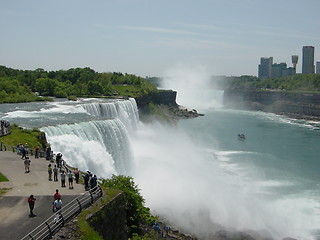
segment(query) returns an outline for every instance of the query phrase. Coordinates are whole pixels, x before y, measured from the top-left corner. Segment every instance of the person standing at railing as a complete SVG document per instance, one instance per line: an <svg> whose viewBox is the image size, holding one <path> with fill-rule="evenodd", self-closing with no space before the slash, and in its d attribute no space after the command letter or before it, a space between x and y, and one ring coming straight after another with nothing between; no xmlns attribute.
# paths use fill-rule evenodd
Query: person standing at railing
<svg viewBox="0 0 320 240"><path fill-rule="evenodd" d="M90 185L91 189L95 188L97 185L97 177L95 174L92 178L91 176L90 183Z"/></svg>
<svg viewBox="0 0 320 240"><path fill-rule="evenodd" d="M85 187L86 192L88 189L89 191L89 185L90 175L91 175L90 171L87 171L85 175L83 175Z"/></svg>
<svg viewBox="0 0 320 240"><path fill-rule="evenodd" d="M78 168L76 168L74 172L75 178L75 180L78 185L79 182L79 178L80 174Z"/></svg>
<svg viewBox="0 0 320 240"><path fill-rule="evenodd" d="M73 189L73 175L71 171L72 170L69 170L67 176L68 174L68 179L69 189Z"/></svg>
<svg viewBox="0 0 320 240"><path fill-rule="evenodd" d="M36 146L35 151L35 158L39 158L39 152L40 150L38 146Z"/></svg>
<svg viewBox="0 0 320 240"><path fill-rule="evenodd" d="M58 169L56 165L55 165L53 169L54 177L54 181L58 181Z"/></svg>
<svg viewBox="0 0 320 240"><path fill-rule="evenodd" d="M30 212L29 217L33 217L36 216L33 212L33 211L35 204L36 198L35 200L34 195L30 195L29 199L28 197L28 201Z"/></svg>

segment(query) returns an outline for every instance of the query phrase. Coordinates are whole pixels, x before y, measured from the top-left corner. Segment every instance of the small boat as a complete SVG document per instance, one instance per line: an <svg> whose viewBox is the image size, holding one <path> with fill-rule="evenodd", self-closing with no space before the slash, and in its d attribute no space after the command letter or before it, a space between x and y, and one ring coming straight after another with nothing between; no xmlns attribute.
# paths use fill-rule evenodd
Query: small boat
<svg viewBox="0 0 320 240"><path fill-rule="evenodd" d="M238 139L241 140L245 140L245 135L243 134L238 134Z"/></svg>

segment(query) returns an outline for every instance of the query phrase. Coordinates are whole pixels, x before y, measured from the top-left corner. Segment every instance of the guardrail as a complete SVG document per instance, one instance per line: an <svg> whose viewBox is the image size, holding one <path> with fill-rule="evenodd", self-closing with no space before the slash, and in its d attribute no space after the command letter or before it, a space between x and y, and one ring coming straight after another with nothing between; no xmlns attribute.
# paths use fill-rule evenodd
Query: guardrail
<svg viewBox="0 0 320 240"><path fill-rule="evenodd" d="M21 239L22 240L33 239L31 240L45 239L55 234L60 228L64 226L64 224L73 218L81 212L85 208L89 206L102 196L102 190L98 184L96 187L86 192L82 195L76 198L65 206L60 210L55 213L46 220L36 228L28 234Z"/></svg>

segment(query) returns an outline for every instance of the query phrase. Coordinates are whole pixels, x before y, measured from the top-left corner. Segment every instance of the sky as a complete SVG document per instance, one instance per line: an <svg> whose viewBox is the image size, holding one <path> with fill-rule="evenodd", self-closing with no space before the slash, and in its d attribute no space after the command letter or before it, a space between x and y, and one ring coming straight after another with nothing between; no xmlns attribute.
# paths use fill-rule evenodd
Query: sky
<svg viewBox="0 0 320 240"><path fill-rule="evenodd" d="M292 67L291 55L300 55L296 71L301 73L302 47L308 45L315 46L315 61L320 61L320 0L314 0L198 0L54 0L0 0L0 65L17 69L32 70L39 68L50 71L80 67L89 67L98 72L120 72L146 77L162 77L169 70L182 65L189 69L201 66L211 75L222 75L231 76L250 75L257 76L260 57L273 57L275 63L285 62Z"/></svg>

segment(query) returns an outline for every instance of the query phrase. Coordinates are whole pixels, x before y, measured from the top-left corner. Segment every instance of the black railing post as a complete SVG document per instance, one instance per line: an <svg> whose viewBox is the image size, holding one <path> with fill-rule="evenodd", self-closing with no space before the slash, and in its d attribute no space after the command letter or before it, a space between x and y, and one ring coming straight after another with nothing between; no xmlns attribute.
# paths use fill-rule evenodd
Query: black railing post
<svg viewBox="0 0 320 240"><path fill-rule="evenodd" d="M61 211L60 209L59 215L61 216L62 222L62 226L64 226L65 222L65 220L61 212Z"/></svg>
<svg viewBox="0 0 320 240"><path fill-rule="evenodd" d="M29 234L28 236L33 240L34 238Z"/></svg>
<svg viewBox="0 0 320 240"><path fill-rule="evenodd" d="M49 230L49 235L53 234L52 233L52 231L48 223L46 221L45 223L47 226Z"/></svg>
<svg viewBox="0 0 320 240"><path fill-rule="evenodd" d="M93 204L93 200L92 189L90 190L89 191L91 198L91 204Z"/></svg>
<svg viewBox="0 0 320 240"><path fill-rule="evenodd" d="M77 199L75 200L78 202L80 211L79 212L83 211L82 210L82 206L79 200Z"/></svg>

